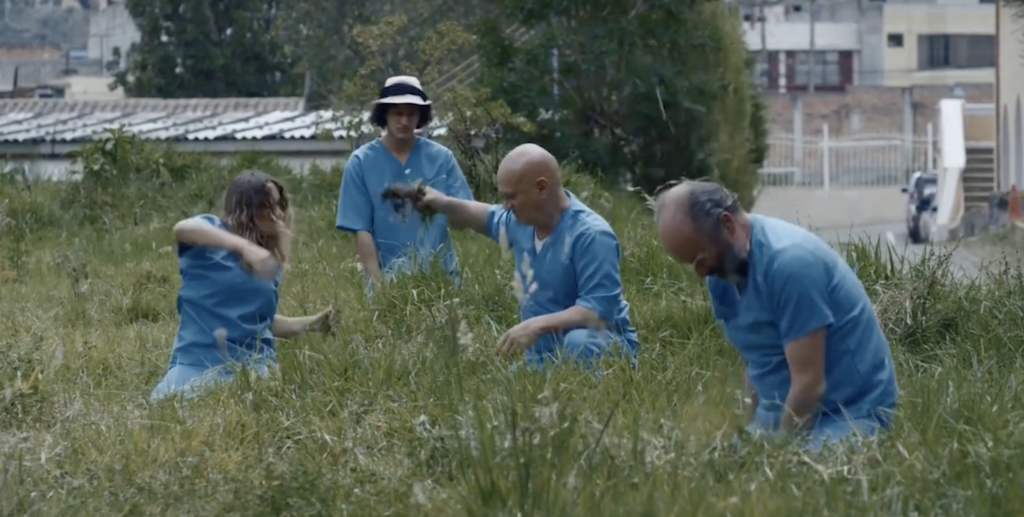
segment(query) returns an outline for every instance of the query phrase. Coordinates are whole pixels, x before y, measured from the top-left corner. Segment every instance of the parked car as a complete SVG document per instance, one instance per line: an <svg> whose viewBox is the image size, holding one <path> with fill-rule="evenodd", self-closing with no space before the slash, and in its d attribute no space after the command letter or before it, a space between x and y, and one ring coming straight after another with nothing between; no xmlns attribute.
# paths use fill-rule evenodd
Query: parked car
<svg viewBox="0 0 1024 517"><path fill-rule="evenodd" d="M928 217L930 222L938 208L935 202L939 177L935 171L924 170L913 172L908 185L902 188L902 193L907 194L906 217L908 239L913 243L917 244L927 241L929 237L931 224L926 223L922 229L922 217Z"/></svg>

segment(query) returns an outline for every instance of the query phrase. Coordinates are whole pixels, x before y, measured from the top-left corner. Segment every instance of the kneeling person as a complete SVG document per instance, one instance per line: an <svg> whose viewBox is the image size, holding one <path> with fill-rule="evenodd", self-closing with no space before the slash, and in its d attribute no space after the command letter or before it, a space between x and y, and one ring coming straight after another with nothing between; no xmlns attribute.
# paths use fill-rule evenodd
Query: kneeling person
<svg viewBox="0 0 1024 517"><path fill-rule="evenodd" d="M191 217L175 224L173 231L177 246L181 284L177 298L179 325L165 375L151 393L150 400L156 401L177 393L191 397L213 384L233 379L232 364L245 364L262 377L277 370L275 338L291 338L309 331L330 331L333 308L312 316L286 317L277 313L282 265L286 262L291 247L292 219L290 202L281 183L263 173L253 171L242 173L232 180L226 191L222 217L206 214Z"/></svg>
<svg viewBox="0 0 1024 517"><path fill-rule="evenodd" d="M522 322L506 332L499 341L499 351L506 353L523 352L527 363L539 367L548 359L560 357L581 361L592 361L604 355L616 342L635 361L638 347L637 334L629 319L629 306L623 297L619 268L620 252L616 235L608 223L562 186L560 169L556 159L541 147L527 143L512 150L501 162L497 175L497 185L503 199L502 206L457 199L429 188L421 203L447 216L449 224L457 228L471 228L512 249L515 259L518 282L521 287L520 311Z"/></svg>
<svg viewBox="0 0 1024 517"><path fill-rule="evenodd" d="M808 431L812 449L857 432L870 435L889 426L899 394L889 345L863 285L843 258L815 234L782 220L744 212L732 194L714 182L684 182L659 195L657 218L658 235L667 252L679 262L692 265L706 279L714 316L746 364L746 381L751 385L754 408L751 430L773 432Z"/></svg>

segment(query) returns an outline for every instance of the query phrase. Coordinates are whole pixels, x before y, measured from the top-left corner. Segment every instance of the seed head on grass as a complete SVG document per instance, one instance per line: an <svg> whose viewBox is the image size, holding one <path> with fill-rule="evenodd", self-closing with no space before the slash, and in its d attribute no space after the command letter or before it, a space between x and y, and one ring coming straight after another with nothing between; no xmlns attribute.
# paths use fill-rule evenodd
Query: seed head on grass
<svg viewBox="0 0 1024 517"><path fill-rule="evenodd" d="M218 348L224 357L228 357L226 347L226 338L227 334L225 328L218 328L214 330L213 334L216 340Z"/></svg>
<svg viewBox="0 0 1024 517"><path fill-rule="evenodd" d="M514 269L511 285L513 293L520 304L526 303L529 297L537 291L538 287L537 283L533 280L534 272L530 264L530 258L528 253L524 251L519 268Z"/></svg>
<svg viewBox="0 0 1024 517"><path fill-rule="evenodd" d="M508 258L510 249L511 249L508 238L507 229L505 225L500 225L499 230L499 236L498 241L501 254L501 258L504 260Z"/></svg>
<svg viewBox="0 0 1024 517"><path fill-rule="evenodd" d="M513 276L510 286L511 284L512 291L518 302L521 304L525 303L525 294L522 281L520 275L518 271L514 270L513 272Z"/></svg>
<svg viewBox="0 0 1024 517"><path fill-rule="evenodd" d="M473 346L475 338L468 325L464 319L460 321L457 333L457 338L460 349L467 350Z"/></svg>

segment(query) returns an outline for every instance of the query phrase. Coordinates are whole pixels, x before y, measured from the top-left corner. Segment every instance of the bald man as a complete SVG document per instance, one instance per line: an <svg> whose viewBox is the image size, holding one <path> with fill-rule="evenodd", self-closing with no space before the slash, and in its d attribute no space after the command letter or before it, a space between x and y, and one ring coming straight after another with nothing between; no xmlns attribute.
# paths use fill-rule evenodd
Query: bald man
<svg viewBox="0 0 1024 517"><path fill-rule="evenodd" d="M605 355L615 344L635 362L638 345L636 332L629 320L629 306L623 296L619 267L620 253L617 237L608 223L562 186L559 164L551 154L537 145L527 144L513 149L500 163L496 181L503 205L492 205L456 198L429 188L422 203L447 216L448 224L454 227L473 229L512 249L521 290L520 311L522 322L506 332L498 342L499 351L508 354L523 353L528 365L540 367L549 359L564 358L588 362Z"/></svg>
<svg viewBox="0 0 1024 517"><path fill-rule="evenodd" d="M754 407L750 430L767 432L794 431L809 434L811 449L819 449L827 441L838 440L854 433L872 434L889 426L899 394L890 349L862 283L841 256L817 236L800 227L778 219L743 212L733 194L715 182L684 182L662 193L657 200L656 224L660 241L673 259L691 266L707 280L714 316L745 362L748 391Z"/></svg>

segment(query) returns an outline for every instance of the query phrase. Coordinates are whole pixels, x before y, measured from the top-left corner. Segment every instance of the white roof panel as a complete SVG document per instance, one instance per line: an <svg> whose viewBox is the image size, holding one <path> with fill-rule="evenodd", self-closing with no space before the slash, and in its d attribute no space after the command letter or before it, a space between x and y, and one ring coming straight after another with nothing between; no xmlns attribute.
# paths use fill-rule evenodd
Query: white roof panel
<svg viewBox="0 0 1024 517"><path fill-rule="evenodd" d="M302 112L292 111L275 111L247 120L211 128L188 134L186 138L190 140L212 140L224 136L232 135L238 132L262 127L269 124L274 124L300 116Z"/></svg>
<svg viewBox="0 0 1024 517"><path fill-rule="evenodd" d="M332 110L305 112L288 109L273 111L201 111L173 112L143 104L127 106L123 109L108 108L98 109L74 109L73 103L59 111L42 111L30 109L0 113L0 142L50 141L75 142L94 140L105 137L109 129L118 128L148 140L173 140L177 139L200 140L233 139L251 140L270 139L313 139L319 131L327 131L337 139L345 139L357 135L375 135L381 131L369 124L369 112L348 115ZM442 121L436 119L427 130L435 134L443 133L444 129Z"/></svg>
<svg viewBox="0 0 1024 517"><path fill-rule="evenodd" d="M112 120L125 117L125 114L118 112L97 112L86 115L49 128L38 129L27 134L35 134L34 136L42 137L46 140L62 141L66 141L63 135Z"/></svg>
<svg viewBox="0 0 1024 517"><path fill-rule="evenodd" d="M74 141L91 139L105 135L108 129L112 129L124 126L124 131L129 132L128 127L156 118L162 115L161 113L138 113L118 116L118 117L105 120L98 120L95 124L82 125L75 129L56 135L53 139L61 141Z"/></svg>
<svg viewBox="0 0 1024 517"><path fill-rule="evenodd" d="M17 123L23 120L33 117L35 114L31 112L13 112L11 113L6 113L0 116L0 126Z"/></svg>
<svg viewBox="0 0 1024 517"><path fill-rule="evenodd" d="M279 137L287 139L306 139L313 138L317 132L322 130L333 131L339 127L338 119L342 117L340 113L330 110L323 110L310 114L316 117L311 123L281 132Z"/></svg>
<svg viewBox="0 0 1024 517"><path fill-rule="evenodd" d="M21 142L31 139L33 135L37 134L36 130L44 130L42 134L52 131L62 125L62 123L68 120L81 117L83 114L72 112L65 112L63 113L53 113L36 118L29 118L17 123L0 127L0 139Z"/></svg>
<svg viewBox="0 0 1024 517"><path fill-rule="evenodd" d="M285 132L292 129L303 128L331 122L332 112L315 112L289 121L272 124L234 134L234 137L248 140L252 138L264 138Z"/></svg>
<svg viewBox="0 0 1024 517"><path fill-rule="evenodd" d="M126 129L138 135L143 135L147 133L208 118L213 115L207 112L196 112L176 113L168 114L163 112L153 113L157 115L155 119L150 121L132 126ZM148 135L143 138L149 138Z"/></svg>
<svg viewBox="0 0 1024 517"><path fill-rule="evenodd" d="M217 127L234 122L250 118L257 114L253 112L230 112L232 113L214 114L209 114L205 117L189 123L174 126L158 131L147 134L143 138L152 139L171 139L197 131Z"/></svg>

